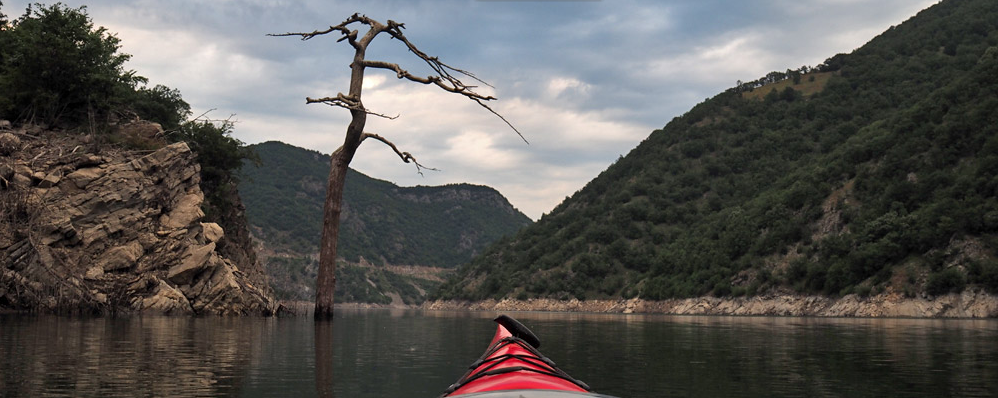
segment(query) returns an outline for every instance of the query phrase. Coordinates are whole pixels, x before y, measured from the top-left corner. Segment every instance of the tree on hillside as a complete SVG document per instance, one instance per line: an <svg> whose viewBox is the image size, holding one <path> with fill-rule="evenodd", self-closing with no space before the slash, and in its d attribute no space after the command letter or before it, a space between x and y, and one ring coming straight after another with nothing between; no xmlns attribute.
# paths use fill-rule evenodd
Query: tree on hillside
<svg viewBox="0 0 998 398"><path fill-rule="evenodd" d="M0 1L0 32L1 32L6 29L5 28L7 24L6 16L3 12L2 7L3 7L3 3L4 2Z"/></svg>
<svg viewBox="0 0 998 398"><path fill-rule="evenodd" d="M333 315L333 295L335 287L335 264L344 184L349 164L361 143L367 139L374 139L388 145L405 163L414 163L418 170L423 168L410 153L399 150L395 144L382 136L364 131L367 115L390 118L371 111L364 106L361 100L363 78L367 67L394 71L398 78L428 85L432 84L445 91L464 96L477 103L500 118L523 138L521 134L504 118L484 103L497 98L474 92L475 86L470 86L461 81L456 75L469 77L481 83L486 84L469 72L454 68L423 52L410 42L402 33L404 25L391 20L382 23L362 15L355 14L338 25L308 33L293 33L277 34L272 36L300 36L303 41L314 37L338 32L342 35L337 42L346 40L356 51L350 66L352 71L348 94L338 93L335 97L307 98L307 104L320 103L348 109L353 117L347 128L343 145L333 152L324 208L324 218L320 250L320 263L316 286L316 301L314 314L316 318L327 318ZM426 77L416 76L394 63L365 59L366 51L373 39L383 32L406 45L407 49L429 65L435 74ZM368 27L368 31L360 38L358 31L348 28L353 24L360 24Z"/></svg>

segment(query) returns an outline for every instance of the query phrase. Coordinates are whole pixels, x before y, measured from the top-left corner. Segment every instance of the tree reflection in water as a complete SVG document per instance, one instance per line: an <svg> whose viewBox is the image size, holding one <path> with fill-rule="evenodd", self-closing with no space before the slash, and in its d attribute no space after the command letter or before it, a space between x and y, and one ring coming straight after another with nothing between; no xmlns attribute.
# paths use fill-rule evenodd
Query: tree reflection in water
<svg viewBox="0 0 998 398"><path fill-rule="evenodd" d="M314 327L315 380L317 396L321 398L330 398L334 396L333 389L334 376L333 361L334 344L333 335L333 319L316 320Z"/></svg>

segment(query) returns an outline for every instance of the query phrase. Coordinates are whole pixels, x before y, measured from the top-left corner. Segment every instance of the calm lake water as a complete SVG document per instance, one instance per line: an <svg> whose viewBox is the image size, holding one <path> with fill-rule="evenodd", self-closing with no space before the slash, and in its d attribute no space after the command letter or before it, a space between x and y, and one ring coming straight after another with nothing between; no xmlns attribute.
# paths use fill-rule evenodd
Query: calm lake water
<svg viewBox="0 0 998 398"><path fill-rule="evenodd" d="M72 318L48 316L0 315L0 396L69 396L92 397L173 396L228 396L438 397L483 352L494 331L490 313L339 309L333 322L315 324L310 318L184 318L176 317ZM998 320L824 319L817 318L727 317L513 313L542 339L541 350L574 377L584 380L600 393L626 397L897 397L998 396Z"/></svg>

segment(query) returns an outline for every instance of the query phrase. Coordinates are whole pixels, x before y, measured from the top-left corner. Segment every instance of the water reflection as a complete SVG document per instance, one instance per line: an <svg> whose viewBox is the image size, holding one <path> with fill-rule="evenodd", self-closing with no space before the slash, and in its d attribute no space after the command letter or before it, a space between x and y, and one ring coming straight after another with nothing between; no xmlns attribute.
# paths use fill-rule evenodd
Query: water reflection
<svg viewBox="0 0 998 398"><path fill-rule="evenodd" d="M3 391L12 395L34 396L41 392L60 392L75 395L127 396L136 391L156 392L165 395L185 395L191 392L208 395L238 394L245 369L253 366L259 359L243 353L254 352L263 339L250 338L259 330L236 331L219 318L215 324L189 318L83 319L52 317L39 317L14 321L4 320L3 341L0 356L5 358L4 369L16 369L15 373L4 371Z"/></svg>
<svg viewBox="0 0 998 398"><path fill-rule="evenodd" d="M285 396L356 397L437 396L483 352L494 330L492 312L343 310L330 322L315 323L309 318L194 318L142 317L115 319L0 315L0 396ZM998 320L854 319L528 313L513 314L542 338L542 351L570 374L583 380L602 393L625 397L763 396L768 397L993 396L998 389Z"/></svg>
<svg viewBox="0 0 998 398"><path fill-rule="evenodd" d="M542 338L544 353L555 359L570 374L584 380L600 392L624 397L791 396L837 397L876 396L994 396L998 386L998 320L955 320L685 316L628 314L528 313L515 314ZM480 313L471 317L489 318L495 313ZM429 316L467 316L463 314L425 314Z"/></svg>
<svg viewBox="0 0 998 398"><path fill-rule="evenodd" d="M334 354L333 324L332 320L316 320L314 327L315 379L316 392L318 397L323 398L333 398L334 373L333 362L334 358Z"/></svg>

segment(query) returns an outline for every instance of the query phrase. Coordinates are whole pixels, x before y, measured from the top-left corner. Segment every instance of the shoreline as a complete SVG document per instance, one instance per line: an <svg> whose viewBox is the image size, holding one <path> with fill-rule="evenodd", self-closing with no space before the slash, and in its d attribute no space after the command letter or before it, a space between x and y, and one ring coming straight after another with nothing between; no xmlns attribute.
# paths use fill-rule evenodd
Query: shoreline
<svg viewBox="0 0 998 398"><path fill-rule="evenodd" d="M998 318L998 296L979 291L968 290L958 294L954 293L932 298L910 298L896 293L864 297L849 295L837 298L788 294L774 294L750 297L728 298L706 297L653 301L638 299L595 300L513 299L470 301L441 301L427 302L410 308L437 310L504 311L540 311L636 314L747 316L852 317L875 318L962 318L967 319Z"/></svg>
<svg viewBox="0 0 998 398"><path fill-rule="evenodd" d="M943 319L998 319L998 296L977 290L967 290L936 297L913 298L894 293L862 297L853 294L837 298L791 294L768 294L759 296L730 298L703 297L654 301L638 299L577 300L535 299L519 300L508 298L499 300L465 301L456 300L430 301L419 304L336 303L334 307L344 309L387 309L448 311L531 312L553 312L611 314L704 315L723 316L828 317ZM313 303L309 301L281 301L274 312L274 316L307 316L311 314ZM0 314L37 313L4 309L0 309Z"/></svg>
<svg viewBox="0 0 998 398"><path fill-rule="evenodd" d="M563 312L621 314L745 316L892 318L943 319L998 319L998 296L981 291L969 289L961 293L953 293L937 297L909 297L896 293L887 293L865 297L853 294L837 298L791 294L768 294L759 296L730 298L704 297L653 301L636 299L579 300L533 299L521 300L511 299L472 301L451 300L431 301L416 305L399 304L335 303L336 308L351 309L416 309L442 311L539 312ZM309 314L311 302L295 302L296 309L308 309L306 313L296 312L301 315Z"/></svg>

